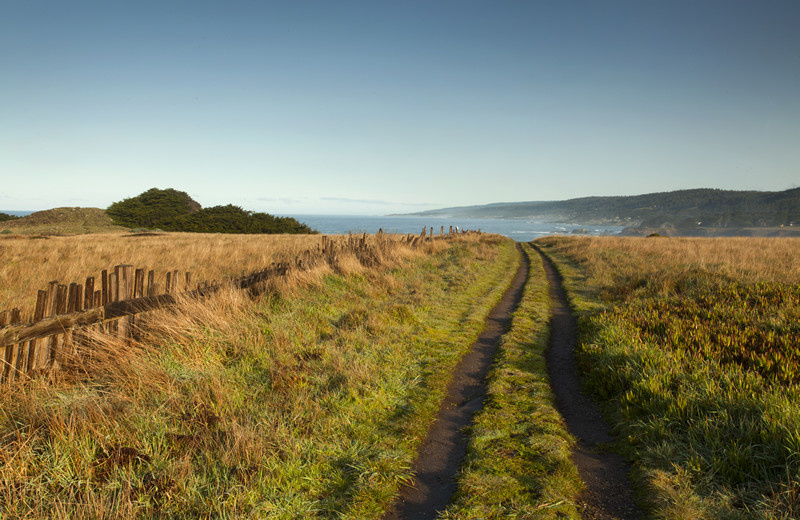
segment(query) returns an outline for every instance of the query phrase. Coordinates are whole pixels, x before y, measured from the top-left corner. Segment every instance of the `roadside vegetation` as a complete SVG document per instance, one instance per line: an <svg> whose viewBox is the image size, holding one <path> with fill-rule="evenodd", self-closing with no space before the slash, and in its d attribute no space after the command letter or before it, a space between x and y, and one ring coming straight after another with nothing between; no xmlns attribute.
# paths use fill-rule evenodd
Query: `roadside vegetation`
<svg viewBox="0 0 800 520"><path fill-rule="evenodd" d="M513 242L496 236L469 235L446 241L426 242L422 250L399 247L378 266L363 266L354 258L296 273L254 300L240 292L220 293L203 303L185 302L179 309L149 313L138 341L126 344L98 337L94 348L49 377L11 386L0 395L0 517L9 518L376 518L390 504L400 484L411 479L410 464L436 413L453 368L480 332L485 318L507 288L520 260ZM218 262L231 263L230 255L217 253Z"/></svg>
<svg viewBox="0 0 800 520"><path fill-rule="evenodd" d="M800 517L800 377L797 370L800 330L800 239L702 239L553 237L536 241L556 261L579 319L581 339L577 356L587 387L601 400L621 442L620 447L633 461L653 518L742 519L787 519Z"/></svg>
<svg viewBox="0 0 800 520"><path fill-rule="evenodd" d="M443 517L450 520L523 518L530 519L580 519L574 500L582 485L577 470L569 458L574 442L556 408L547 373L545 355L549 337L548 326L550 311L549 286L540 255L528 244L523 244L524 251L530 263L530 272L519 307L514 313L511 328L502 340L499 353L488 378L487 398L483 409L477 414L471 430L467 456L460 473L458 490L453 502Z"/></svg>
<svg viewBox="0 0 800 520"><path fill-rule="evenodd" d="M318 248L321 244L321 237L313 235L252 235L169 233L152 234L108 233L72 236L39 237L11 236L0 239L0 310L18 307L27 312L33 310L37 290L45 288L50 281L56 280L62 283L83 282L87 276L99 276L102 269L112 269L114 265L131 264L138 268L154 269L161 277L167 271L175 270L192 272L194 281L222 280L247 274L265 268L273 262L289 261L304 250Z"/></svg>

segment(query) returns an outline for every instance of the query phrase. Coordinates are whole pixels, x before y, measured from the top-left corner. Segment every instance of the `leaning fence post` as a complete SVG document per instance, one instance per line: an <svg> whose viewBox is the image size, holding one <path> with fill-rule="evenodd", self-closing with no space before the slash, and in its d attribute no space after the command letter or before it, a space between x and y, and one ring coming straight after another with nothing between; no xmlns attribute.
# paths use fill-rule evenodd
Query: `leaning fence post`
<svg viewBox="0 0 800 520"><path fill-rule="evenodd" d="M108 271L104 269L101 273L101 295L102 305L108 304L111 300L112 296L109 290L108 277Z"/></svg>
<svg viewBox="0 0 800 520"><path fill-rule="evenodd" d="M116 302L120 300L119 282L118 277L116 272L108 274L108 295L109 299L108 303ZM118 329L118 322L114 320L106 323L105 325L107 334L114 334Z"/></svg>
<svg viewBox="0 0 800 520"><path fill-rule="evenodd" d="M118 299L115 301L124 301L132 298L134 290L133 283L134 281L132 275L133 269L133 265L116 265L114 271L117 277L117 282L119 290Z"/></svg>
<svg viewBox="0 0 800 520"><path fill-rule="evenodd" d="M41 342L34 339L30 341L27 359L27 372L44 367L50 352L50 342L48 338L44 338ZM44 303L44 312L42 317L54 317L56 313L59 289L59 285L57 281L53 281L49 283Z"/></svg>
<svg viewBox="0 0 800 520"><path fill-rule="evenodd" d="M42 367L55 367L61 344L63 344L66 338L62 337L67 331L54 334L50 336L47 349L41 349L45 357L42 363ZM62 315L67 312L68 304L69 287L64 284L59 284L57 288L56 307L55 306L54 316Z"/></svg>
<svg viewBox="0 0 800 520"><path fill-rule="evenodd" d="M133 298L141 298L144 294L144 282L145 270L142 268L140 268L135 271Z"/></svg>
<svg viewBox="0 0 800 520"><path fill-rule="evenodd" d="M156 296L156 292L157 290L155 282L155 275L154 270L150 270L147 275L147 296Z"/></svg>
<svg viewBox="0 0 800 520"><path fill-rule="evenodd" d="M74 282L69 284L66 306L66 312L69 313L78 312L81 310L82 294L82 287L78 284Z"/></svg>
<svg viewBox="0 0 800 520"><path fill-rule="evenodd" d="M85 282L84 291L84 308L87 309L94 307L94 281L95 281L94 277L87 277Z"/></svg>

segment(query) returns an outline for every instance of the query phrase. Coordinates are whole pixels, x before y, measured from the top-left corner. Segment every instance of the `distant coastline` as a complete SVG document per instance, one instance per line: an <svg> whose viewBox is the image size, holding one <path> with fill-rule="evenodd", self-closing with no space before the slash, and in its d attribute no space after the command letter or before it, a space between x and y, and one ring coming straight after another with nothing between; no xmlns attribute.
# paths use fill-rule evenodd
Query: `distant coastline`
<svg viewBox="0 0 800 520"><path fill-rule="evenodd" d="M450 226L464 230L476 230L506 236L520 242L530 241L543 236L580 234L585 235L617 235L623 230L623 226L548 222L526 219L507 219L417 216L316 215L300 214L287 214L324 234L375 233L380 229L387 233L419 234L424 227L433 230L436 235L442 231L448 232Z"/></svg>
<svg viewBox="0 0 800 520"><path fill-rule="evenodd" d="M474 206L453 207L408 214L429 217L504 219L528 219L543 222L558 222L579 225L617 225L625 228L622 234L636 236L655 234L676 236L800 236L800 187L778 192L740 191L712 189L694 189L629 196L586 197L559 201L538 201L499 203Z"/></svg>

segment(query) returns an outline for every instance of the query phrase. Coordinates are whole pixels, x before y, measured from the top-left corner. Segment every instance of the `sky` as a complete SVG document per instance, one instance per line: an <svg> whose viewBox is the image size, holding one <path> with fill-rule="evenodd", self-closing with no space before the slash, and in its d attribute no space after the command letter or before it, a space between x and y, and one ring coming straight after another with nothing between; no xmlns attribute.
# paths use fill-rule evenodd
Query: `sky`
<svg viewBox="0 0 800 520"><path fill-rule="evenodd" d="M64 206L104 207L154 187L183 190L205 207L228 203L276 214L389 214L475 204L637 194L695 188L778 191L800 186L800 2L793 0L582 0L404 0L400 1L136 0L1 0L0 5L0 210L38 210Z"/></svg>

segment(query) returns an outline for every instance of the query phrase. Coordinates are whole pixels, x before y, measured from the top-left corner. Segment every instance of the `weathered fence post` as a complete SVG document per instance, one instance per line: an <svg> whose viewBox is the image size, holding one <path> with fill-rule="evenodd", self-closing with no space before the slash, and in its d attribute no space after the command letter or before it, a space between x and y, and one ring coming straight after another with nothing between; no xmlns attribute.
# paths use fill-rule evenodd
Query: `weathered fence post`
<svg viewBox="0 0 800 520"><path fill-rule="evenodd" d="M133 298L139 298L144 296L144 284L145 270L142 268L140 268L135 271L134 287Z"/></svg>
<svg viewBox="0 0 800 520"><path fill-rule="evenodd" d="M13 380L17 375L17 362L24 350L25 342L21 343L12 343L6 346L3 353L3 359L5 363L0 374L2 381L6 381ZM3 314L2 326L8 325L12 325L21 321L21 316L19 308L15 308L10 311L4 311Z"/></svg>
<svg viewBox="0 0 800 520"><path fill-rule="evenodd" d="M105 304L120 301L119 282L118 277L116 272L107 275L108 285L108 295L109 301ZM105 324L105 331L109 334L116 334L118 330L118 320L110 321Z"/></svg>
<svg viewBox="0 0 800 520"><path fill-rule="evenodd" d="M147 296L156 296L157 290L155 279L155 275L154 270L149 270L147 277Z"/></svg>
<svg viewBox="0 0 800 520"><path fill-rule="evenodd" d="M95 306L94 299L94 277L87 277L85 282L84 289L84 308L87 309L91 308Z"/></svg>
<svg viewBox="0 0 800 520"><path fill-rule="evenodd" d="M105 269L101 271L101 304L105 305L111 302L111 292L109 291L108 280L108 273Z"/></svg>

